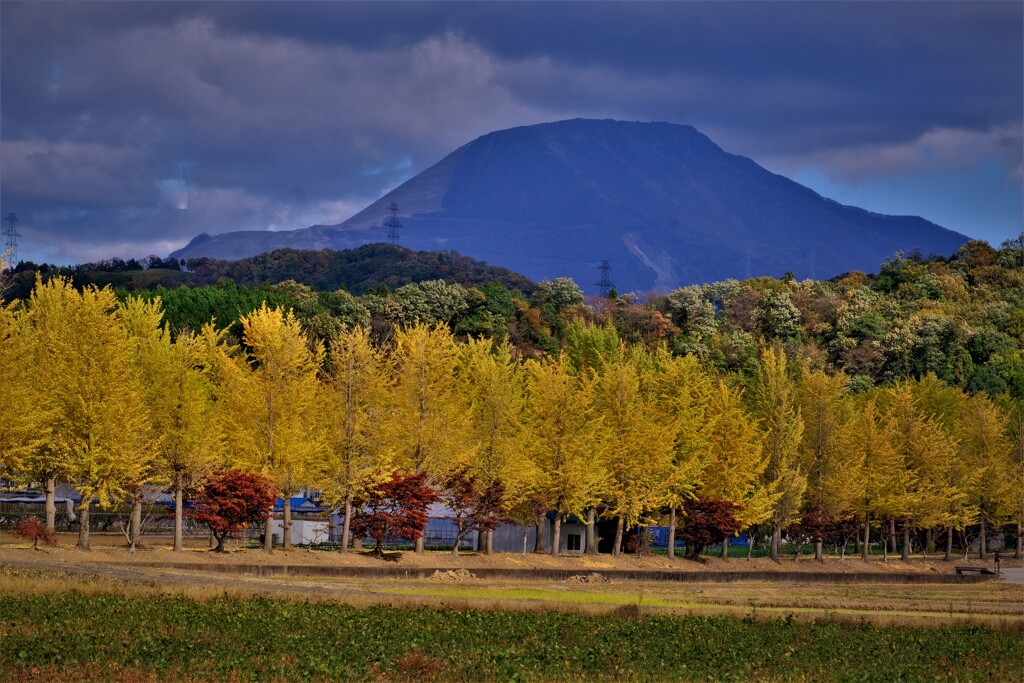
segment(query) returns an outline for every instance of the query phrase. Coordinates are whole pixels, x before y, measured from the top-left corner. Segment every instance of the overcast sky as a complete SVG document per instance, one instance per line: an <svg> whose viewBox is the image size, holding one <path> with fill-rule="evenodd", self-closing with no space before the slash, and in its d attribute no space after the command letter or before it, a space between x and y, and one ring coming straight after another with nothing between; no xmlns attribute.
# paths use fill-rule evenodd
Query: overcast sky
<svg viewBox="0 0 1024 683"><path fill-rule="evenodd" d="M839 201L881 212L920 215L948 228L998 244L1023 229L1024 3L1012 2L437 3L22 3L3 0L0 14L0 212L17 212L24 259L62 263L167 253L197 234L247 229L293 229L342 221L390 189L481 134L508 127L578 117L677 122L694 125L728 151L741 154Z"/></svg>

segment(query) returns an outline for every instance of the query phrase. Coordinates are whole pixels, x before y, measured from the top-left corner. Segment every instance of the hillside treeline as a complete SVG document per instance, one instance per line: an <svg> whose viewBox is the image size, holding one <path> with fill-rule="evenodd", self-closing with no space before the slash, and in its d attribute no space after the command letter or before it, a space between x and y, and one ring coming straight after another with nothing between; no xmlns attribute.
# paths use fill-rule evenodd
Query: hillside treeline
<svg viewBox="0 0 1024 683"><path fill-rule="evenodd" d="M383 287L393 289L409 283L439 279L471 286L495 282L508 289L529 293L537 286L523 275L450 251L415 251L395 245L375 243L349 250L305 250L283 249L233 261L205 257L188 259L164 258L154 255L139 260L114 258L92 263L64 266L26 262L13 269L10 298L26 298L33 287L36 271L46 277L57 275L69 278L79 287L89 285L106 286L132 291L188 286L193 288L230 282L250 288L276 284L290 280L324 291L343 289L357 295Z"/></svg>
<svg viewBox="0 0 1024 683"><path fill-rule="evenodd" d="M876 373L846 373L844 352L860 348L855 332L876 316L885 338L904 339L945 323L954 332L978 320L989 320L990 356L1018 363L1022 338L1010 336L1021 313L1007 286L1022 270L998 263L1004 252L983 252L992 259L965 269L969 254L950 262L902 260L888 264L874 282L803 283L759 280L676 291L662 302L669 310L612 300L590 309L567 281L542 286L559 326L557 353L519 354L507 334L463 339L449 329L446 317L404 319L400 294L376 294L390 318L363 308L365 318L310 333L298 308L260 306L240 317L238 337L212 325L171 330L159 300L136 295L118 299L110 288L78 290L61 277L39 282L28 299L0 310L0 395L5 396L0 446L3 476L47 484L63 479L103 505L139 499L142 484L166 485L178 501L219 467L242 468L270 477L284 500L307 486L323 490L326 500L346 507L394 473L427 472L437 488L467 472L480 491L502 490L501 514L527 524L552 511L558 521L572 514L588 520L588 549L595 549L594 519L617 519L616 554L629 527L675 519L688 500L731 501L739 529L768 540L773 558L780 553L782 535L844 549L853 537L865 554L881 532L887 552L901 535L903 550L967 547L998 530L1013 529L1019 553L1024 512L1024 400L1012 391L965 392L960 372L973 365L969 335L918 355L913 342L883 347ZM661 322L670 334L630 336L623 313ZM751 337L749 358L725 352L725 338ZM806 302L832 302L837 311L804 320ZM443 283L421 284L422 297L454 288ZM80 544L88 548L88 507L83 505ZM692 303L707 316L679 313Z"/></svg>
<svg viewBox="0 0 1024 683"><path fill-rule="evenodd" d="M377 344L386 341L395 329L417 320L431 324L443 322L462 340L476 335L508 340L517 356L532 357L556 353L565 346L567 324L574 319L614 327L621 340L652 349L663 343L676 355L692 354L721 373L749 378L757 366L761 348L780 342L790 357L831 373L846 373L853 391L923 377L930 373L972 394L1024 396L1024 244L1023 235L995 249L983 242L970 242L950 258L903 255L883 263L877 276L854 272L828 281L797 281L788 275L685 287L664 295L614 294L609 298L585 297L573 281L563 278L537 285L488 280L487 266L453 254L414 253L389 245L371 245L346 252L300 252L284 250L237 262L216 262L205 286L166 286L142 277L164 273L196 277L164 268L116 273L132 279L124 282L90 263L69 273L50 268L42 275L66 274L78 286L112 284L122 300L133 293L162 301L166 321L173 329L199 330L212 319L238 337L240 317L264 305L291 308L306 331L326 343L341 328L358 324L369 327ZM310 282L328 282L323 270L348 261L366 271L365 283L380 283L356 296L354 287L310 286ZM36 273L22 264L12 275L8 298L26 298ZM418 270L423 263L445 261L469 265L446 273ZM153 256L142 265L167 266Z"/></svg>

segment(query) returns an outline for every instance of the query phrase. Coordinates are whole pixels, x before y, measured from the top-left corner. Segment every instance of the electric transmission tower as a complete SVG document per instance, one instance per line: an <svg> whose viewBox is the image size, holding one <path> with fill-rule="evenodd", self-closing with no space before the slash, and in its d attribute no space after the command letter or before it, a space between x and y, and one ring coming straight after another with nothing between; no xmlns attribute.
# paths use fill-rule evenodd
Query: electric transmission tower
<svg viewBox="0 0 1024 683"><path fill-rule="evenodd" d="M19 240L21 236L16 229L17 217L14 212L10 212L6 217L7 225L3 232L4 240L4 249L8 254L9 262L12 269L18 262L18 258L17 253L19 244Z"/></svg>
<svg viewBox="0 0 1024 683"><path fill-rule="evenodd" d="M599 287L601 296L607 297L614 286L614 285L608 276L611 270L608 260L603 260L597 269L601 272L601 280L594 284Z"/></svg>
<svg viewBox="0 0 1024 683"><path fill-rule="evenodd" d="M390 202L388 209L390 214L384 222L384 226L388 228L388 241L390 244L399 245L400 237L400 231L403 226L398 218L398 214L399 208L396 202Z"/></svg>

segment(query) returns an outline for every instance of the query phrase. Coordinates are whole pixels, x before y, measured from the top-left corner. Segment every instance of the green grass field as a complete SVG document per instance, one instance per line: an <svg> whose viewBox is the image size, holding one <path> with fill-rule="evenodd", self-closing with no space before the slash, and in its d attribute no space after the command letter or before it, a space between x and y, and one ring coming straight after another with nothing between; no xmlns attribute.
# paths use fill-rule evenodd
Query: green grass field
<svg viewBox="0 0 1024 683"><path fill-rule="evenodd" d="M1019 676L1024 651L1020 629L954 623L938 628L869 625L845 622L688 616L641 616L633 604L609 615L382 606L358 608L340 603L230 597L196 600L187 597L90 594L73 591L4 596L0 603L0 680L224 680L577 680L776 680L897 681L940 680L1007 681Z"/></svg>

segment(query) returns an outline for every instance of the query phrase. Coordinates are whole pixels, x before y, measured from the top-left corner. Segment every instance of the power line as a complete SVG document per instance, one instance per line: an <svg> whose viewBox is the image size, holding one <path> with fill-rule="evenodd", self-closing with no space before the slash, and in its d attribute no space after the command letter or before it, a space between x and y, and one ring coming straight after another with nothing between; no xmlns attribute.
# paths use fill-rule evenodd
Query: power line
<svg viewBox="0 0 1024 683"><path fill-rule="evenodd" d="M612 270L608 260L603 260L597 269L601 272L601 278L599 282L595 283L595 286L599 287L602 296L607 297L612 289L615 287L609 277L610 271Z"/></svg>
<svg viewBox="0 0 1024 683"><path fill-rule="evenodd" d="M384 226L388 228L388 241L390 244L399 245L400 239L400 231L403 226L398 218L398 214L399 208L396 202L391 202L388 207L390 215L384 222Z"/></svg>
<svg viewBox="0 0 1024 683"><path fill-rule="evenodd" d="M8 224L3 233L5 243L4 248L8 255L12 267L18 263L18 252L19 242L21 235L16 229L17 217L14 212L9 212L6 218Z"/></svg>

